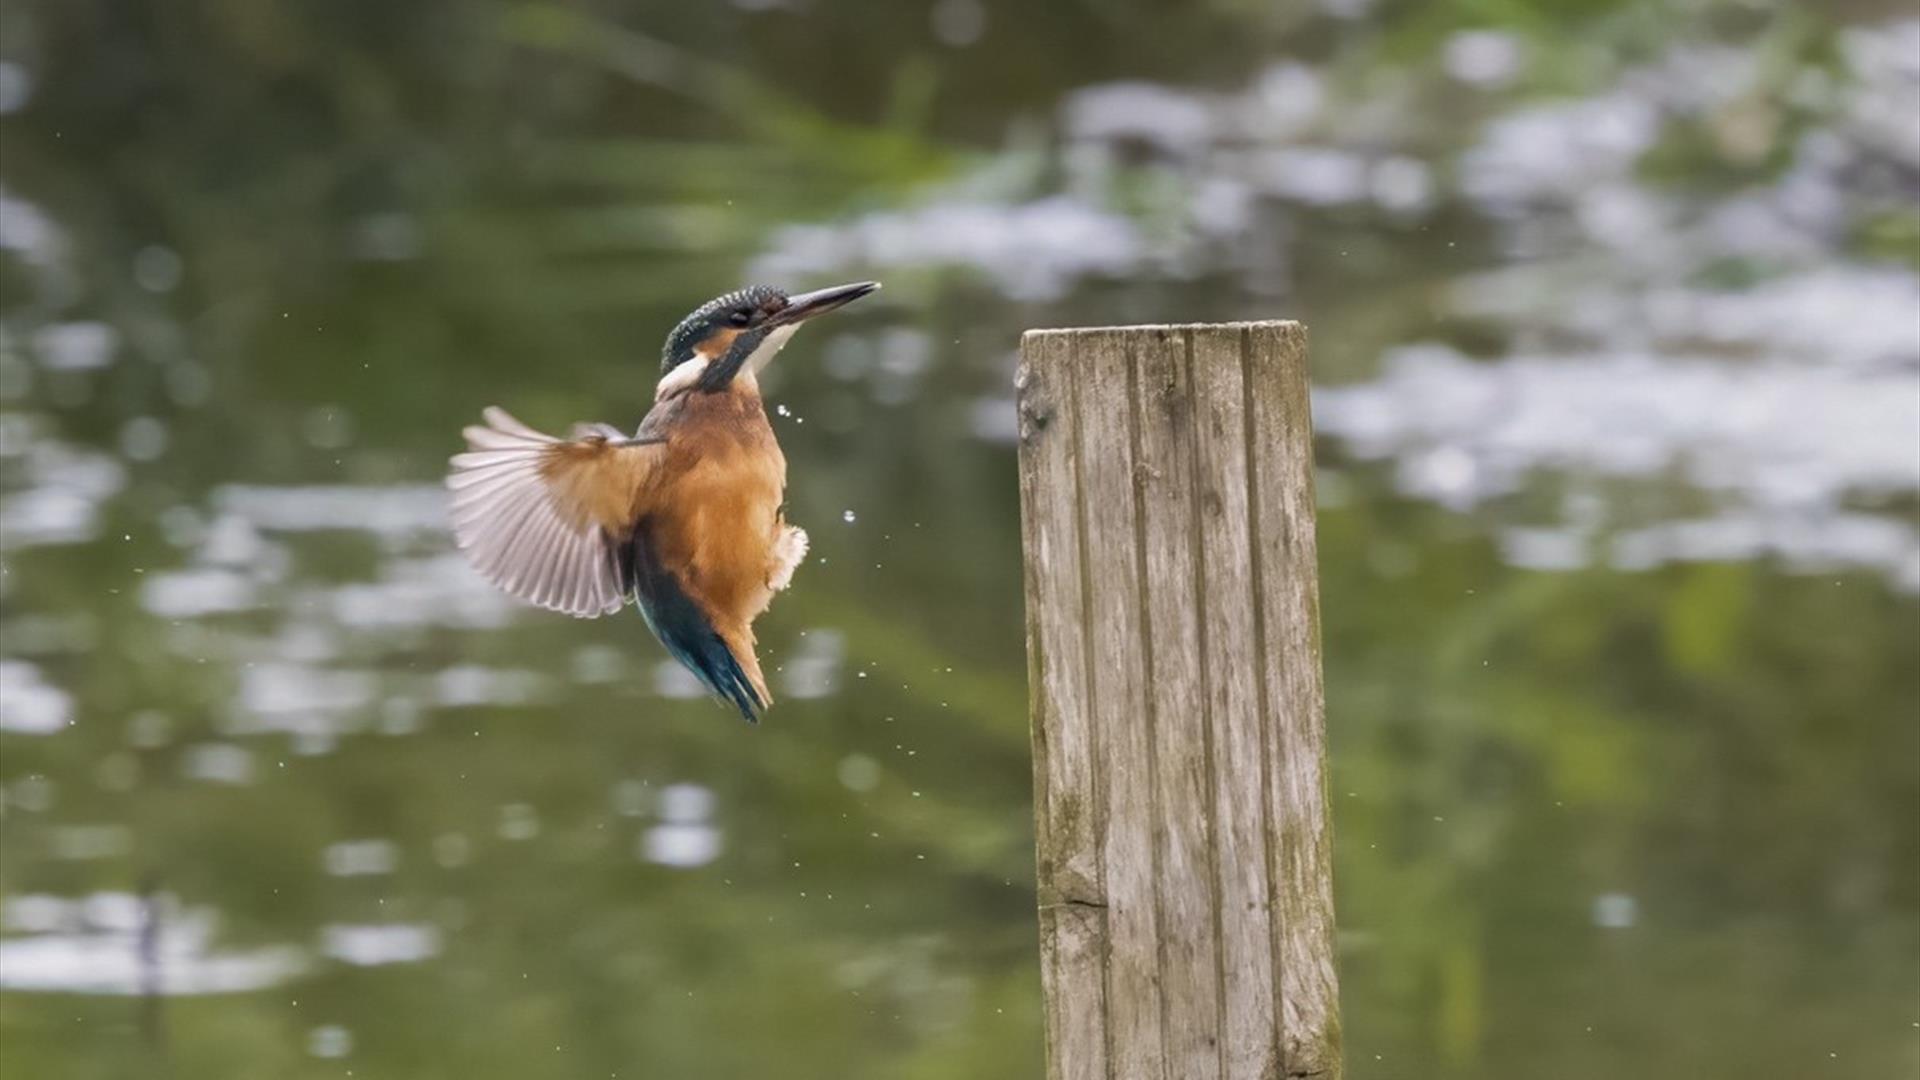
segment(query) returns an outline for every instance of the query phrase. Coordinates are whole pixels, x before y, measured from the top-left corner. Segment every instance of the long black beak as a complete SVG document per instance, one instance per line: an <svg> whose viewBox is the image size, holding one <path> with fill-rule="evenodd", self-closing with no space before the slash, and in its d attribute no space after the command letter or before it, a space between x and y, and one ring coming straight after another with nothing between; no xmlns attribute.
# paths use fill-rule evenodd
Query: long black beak
<svg viewBox="0 0 1920 1080"><path fill-rule="evenodd" d="M880 289L882 285L875 280L840 285L791 296L787 306L768 321L776 325L797 324L818 315L832 311Z"/></svg>

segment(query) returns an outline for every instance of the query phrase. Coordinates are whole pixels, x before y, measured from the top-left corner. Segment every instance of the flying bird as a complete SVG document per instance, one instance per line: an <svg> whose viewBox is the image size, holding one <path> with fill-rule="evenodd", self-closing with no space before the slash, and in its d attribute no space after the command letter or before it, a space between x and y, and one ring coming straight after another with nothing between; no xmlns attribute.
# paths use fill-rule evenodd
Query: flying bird
<svg viewBox="0 0 1920 1080"><path fill-rule="evenodd" d="M529 603L578 617L595 618L633 603L670 654L751 723L772 703L754 648L753 622L787 584L808 549L807 534L783 519L786 462L764 410L756 378L804 322L878 290L878 282L860 282L794 295L769 286L753 286L713 299L690 314L667 336L653 405L632 436L602 422L577 424L566 439L536 431L497 406L483 410L484 423L464 428L468 450L451 458L452 521L458 545L478 571L497 587Z"/></svg>

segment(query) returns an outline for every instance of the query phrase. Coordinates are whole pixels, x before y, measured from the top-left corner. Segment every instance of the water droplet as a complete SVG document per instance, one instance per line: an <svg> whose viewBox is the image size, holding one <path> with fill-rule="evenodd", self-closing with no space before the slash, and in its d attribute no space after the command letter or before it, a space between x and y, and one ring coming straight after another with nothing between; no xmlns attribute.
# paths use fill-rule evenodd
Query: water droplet
<svg viewBox="0 0 1920 1080"><path fill-rule="evenodd" d="M843 512L842 516L842 520L847 523L854 523L856 520L856 515L853 510L849 509Z"/></svg>

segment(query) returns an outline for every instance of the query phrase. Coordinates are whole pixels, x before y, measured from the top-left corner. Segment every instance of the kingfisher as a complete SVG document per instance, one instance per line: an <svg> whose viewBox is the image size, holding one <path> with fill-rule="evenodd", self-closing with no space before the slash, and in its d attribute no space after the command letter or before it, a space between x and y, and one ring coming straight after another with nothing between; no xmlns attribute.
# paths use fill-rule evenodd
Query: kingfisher
<svg viewBox="0 0 1920 1080"><path fill-rule="evenodd" d="M763 284L728 293L698 307L667 335L653 404L631 436L605 423L577 423L566 438L542 433L495 406L483 410L483 423L464 428L467 451L452 456L448 482L457 545L486 580L521 600L575 617L596 618L634 603L663 647L710 691L754 724L772 702L754 647L753 622L787 584L808 550L807 534L784 520L786 462L763 407L757 376L805 322L878 290L869 280L793 295Z"/></svg>

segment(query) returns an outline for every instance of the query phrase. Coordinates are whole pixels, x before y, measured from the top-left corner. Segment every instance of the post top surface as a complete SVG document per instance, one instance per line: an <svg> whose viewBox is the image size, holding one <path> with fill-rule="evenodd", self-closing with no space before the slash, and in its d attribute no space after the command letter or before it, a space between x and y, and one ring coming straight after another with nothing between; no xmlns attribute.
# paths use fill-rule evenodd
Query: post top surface
<svg viewBox="0 0 1920 1080"><path fill-rule="evenodd" d="M1300 333L1305 331L1305 325L1293 319L1269 319L1198 323L1144 324L1109 326L1047 328L1029 329L1023 333L1023 340L1044 336L1090 336L1094 335L1171 333L1184 332L1258 330L1279 331L1283 333Z"/></svg>

